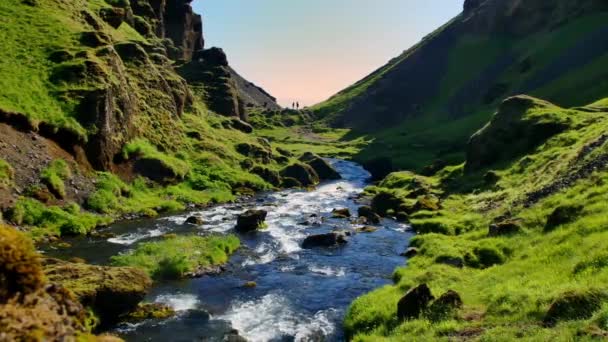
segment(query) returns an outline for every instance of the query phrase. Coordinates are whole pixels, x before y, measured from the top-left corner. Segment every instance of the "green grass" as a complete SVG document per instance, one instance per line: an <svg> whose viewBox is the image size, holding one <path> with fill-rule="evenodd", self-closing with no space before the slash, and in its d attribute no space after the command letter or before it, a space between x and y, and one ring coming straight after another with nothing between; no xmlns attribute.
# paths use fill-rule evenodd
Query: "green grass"
<svg viewBox="0 0 608 342"><path fill-rule="evenodd" d="M12 183L14 176L14 171L10 164L5 161L6 160L0 159L0 188L2 188L9 187Z"/></svg>
<svg viewBox="0 0 608 342"><path fill-rule="evenodd" d="M68 165L64 160L60 159L56 159L51 162L41 173L40 178L47 186L51 192L56 196L60 198L64 198L66 194L65 189L65 181L71 177L71 171Z"/></svg>
<svg viewBox="0 0 608 342"><path fill-rule="evenodd" d="M180 178L184 178L188 173L190 168L187 162L168 154L159 152L157 148L144 138L137 138L125 145L123 149L123 156L125 159L129 159L133 157L139 157L156 160L160 161L163 165L172 170L173 173Z"/></svg>
<svg viewBox="0 0 608 342"><path fill-rule="evenodd" d="M419 254L409 260L407 266L398 268L393 276L395 284L377 290L356 300L349 309L345 322L346 332L357 341L451 340L466 336L481 341L511 340L550 341L592 340L594 336L606 333L606 310L608 303L603 296L592 295L599 289L604 289L608 276L606 249L608 245L608 171L597 171L564 189L544 198L528 207L523 205L528 193L542 188L567 175L579 172L585 164L608 152L608 144L593 144L603 133L608 122L605 113L586 113L554 108L548 117L537 110L531 110L529 116L539 115L545 120L571 119L570 128L513 160L501 161L489 168L465 175L462 165L448 167L432 177L415 176L411 173L398 173L390 176L376 187L367 190L368 195L388 190L403 198L418 188L410 185L423 183L442 198L440 210L433 212L418 212L410 216L413 227L422 231L410 243L419 249ZM427 283L436 297L450 289L459 292L465 304L460 311L438 320L427 314L415 320L400 322L396 319L397 303L407 290L422 283ZM564 308L563 318L553 327L543 323L552 303L558 300L564 301L571 293L579 294L590 304L577 309L578 302ZM499 217L514 219L521 225L521 232L508 236L488 237L489 226ZM545 230L547 219L557 207L582 206L582 210L552 230ZM500 176L496 185L484 184L483 176L490 169ZM461 259L464 265L462 269L443 264L445 259Z"/></svg>
<svg viewBox="0 0 608 342"><path fill-rule="evenodd" d="M71 203L62 207L58 206L46 206L42 203L32 199L24 198L20 198L10 211L8 218L14 223L20 226L27 226L32 228L29 232L35 240L47 235L53 235L57 236L66 235L85 235L97 227L105 225L111 221L109 218L83 212L77 204Z"/></svg>
<svg viewBox="0 0 608 342"><path fill-rule="evenodd" d="M155 279L181 279L188 273L196 272L200 268L227 263L229 256L241 245L237 236L229 235L227 236L185 236L169 237L165 240L140 244L133 252L112 257L112 263L116 266L129 266L141 268Z"/></svg>

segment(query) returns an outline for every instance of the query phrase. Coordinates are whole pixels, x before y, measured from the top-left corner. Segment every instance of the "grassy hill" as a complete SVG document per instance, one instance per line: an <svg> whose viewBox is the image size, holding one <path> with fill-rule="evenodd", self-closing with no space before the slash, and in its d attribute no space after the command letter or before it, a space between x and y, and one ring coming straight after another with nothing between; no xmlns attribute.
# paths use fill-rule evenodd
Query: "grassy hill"
<svg viewBox="0 0 608 342"><path fill-rule="evenodd" d="M494 21L505 20L504 30L479 23L492 14L485 7L460 15L369 76L313 108L319 118L334 126L352 128L353 133L345 138L365 136L374 141L356 157L360 160L368 160L380 157L390 158L396 167L419 170L437 161L456 163L464 161L464 149L467 138L489 119L500 102L507 96L524 93L546 99L564 107L583 106L603 96L608 92L605 67L608 62L608 53L606 35L608 15L604 5L566 1L556 2L541 11L541 2L535 1L525 4L517 3L526 13L502 18L499 13ZM509 1L486 1L486 7L508 5ZM537 20L543 24L532 26L538 16L546 20Z"/></svg>

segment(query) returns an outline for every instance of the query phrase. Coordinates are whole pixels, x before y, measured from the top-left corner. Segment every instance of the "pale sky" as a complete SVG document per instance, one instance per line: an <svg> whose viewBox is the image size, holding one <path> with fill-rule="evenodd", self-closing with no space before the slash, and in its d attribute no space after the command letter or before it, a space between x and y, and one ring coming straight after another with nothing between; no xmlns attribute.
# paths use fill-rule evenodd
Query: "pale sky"
<svg viewBox="0 0 608 342"><path fill-rule="evenodd" d="M310 105L320 102L362 78L385 63L458 14L462 8L463 0L250 0L196 0L193 4L195 11L203 15L203 29L207 48L218 46L226 51L230 65L247 79L264 88L286 106L297 100L302 105Z"/></svg>

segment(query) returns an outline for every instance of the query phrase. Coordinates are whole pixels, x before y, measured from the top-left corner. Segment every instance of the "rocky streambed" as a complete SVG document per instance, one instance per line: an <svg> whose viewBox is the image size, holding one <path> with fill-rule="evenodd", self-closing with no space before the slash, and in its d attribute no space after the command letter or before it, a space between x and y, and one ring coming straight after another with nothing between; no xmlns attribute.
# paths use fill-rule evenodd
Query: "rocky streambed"
<svg viewBox="0 0 608 342"><path fill-rule="evenodd" d="M108 228L111 238L80 238L69 241L73 247L68 250L46 250L47 255L61 257L81 257L94 264L107 264L111 256L131 250L141 242L159 239L166 234L184 234L233 233L238 215L250 209L267 210L266 229L257 232L239 235L243 247L234 255L222 274L178 281L156 283L146 301L170 305L178 314L170 319L153 319L134 324L122 324L112 329L127 341L237 341L245 339L251 341L343 341L342 321L349 304L358 296L391 282L391 274L396 267L405 263L405 259L399 255L406 249L411 234L406 225L385 219L372 227L356 223L355 216L349 217L344 209L355 215L360 205L354 199L363 189L370 174L355 163L339 160L330 160L343 179L321 184L313 191L289 190L261 195L244 203L222 205L195 212L149 220L132 221L117 224ZM337 239L334 247L316 247L307 242L311 236L324 234ZM199 224L185 223L193 214L200 218Z"/></svg>

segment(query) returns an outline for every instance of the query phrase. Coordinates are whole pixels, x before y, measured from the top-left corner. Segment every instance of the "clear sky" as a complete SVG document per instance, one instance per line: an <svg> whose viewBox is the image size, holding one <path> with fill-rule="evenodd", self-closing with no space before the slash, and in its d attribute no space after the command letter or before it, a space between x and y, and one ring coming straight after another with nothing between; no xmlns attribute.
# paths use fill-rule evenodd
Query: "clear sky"
<svg viewBox="0 0 608 342"><path fill-rule="evenodd" d="M302 105L312 105L325 99L355 82L379 67L458 14L462 8L463 0L196 0L193 4L195 11L203 15L203 29L207 47L218 46L225 50L231 65L244 77L262 87L275 96L283 106L297 100Z"/></svg>

